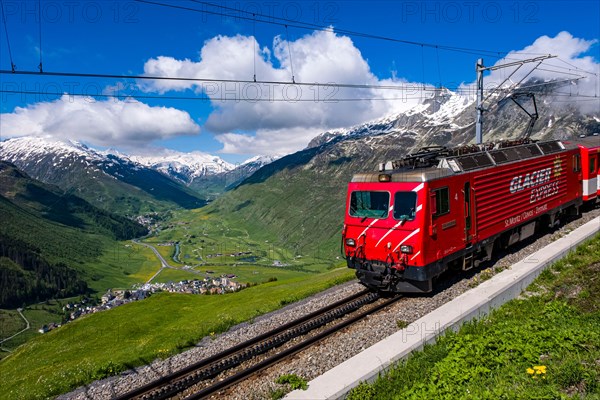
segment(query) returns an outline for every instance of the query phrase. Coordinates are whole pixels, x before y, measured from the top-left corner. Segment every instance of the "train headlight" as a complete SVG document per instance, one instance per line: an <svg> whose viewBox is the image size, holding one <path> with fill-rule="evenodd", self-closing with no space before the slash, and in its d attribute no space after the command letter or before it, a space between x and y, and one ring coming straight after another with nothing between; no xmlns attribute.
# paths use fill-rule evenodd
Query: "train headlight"
<svg viewBox="0 0 600 400"><path fill-rule="evenodd" d="M391 175L387 174L379 174L378 177L378 181L381 182L390 182L391 180Z"/></svg>
<svg viewBox="0 0 600 400"><path fill-rule="evenodd" d="M400 247L400 251L403 253L407 254L411 254L413 253L413 249L412 246L408 245L403 245Z"/></svg>
<svg viewBox="0 0 600 400"><path fill-rule="evenodd" d="M356 245L356 244L355 240L351 238L347 238L345 242L347 246L351 247L355 247Z"/></svg>

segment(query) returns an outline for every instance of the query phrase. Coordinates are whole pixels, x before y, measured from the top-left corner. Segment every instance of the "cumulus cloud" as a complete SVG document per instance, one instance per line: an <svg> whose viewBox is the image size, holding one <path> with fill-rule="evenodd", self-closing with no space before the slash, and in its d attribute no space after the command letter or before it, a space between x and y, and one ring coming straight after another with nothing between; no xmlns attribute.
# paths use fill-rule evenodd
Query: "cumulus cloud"
<svg viewBox="0 0 600 400"><path fill-rule="evenodd" d="M255 153L279 155L301 149L317 134L326 130L351 126L408 109L423 100L422 85L395 79L381 80L372 73L368 64L350 38L338 35L332 31L318 31L289 42L278 36L274 38L271 50L258 44L253 37L239 35L232 37L218 36L205 42L200 52L198 61L161 56L148 60L143 68L147 76L167 76L249 81L249 83L161 80L141 82L142 87L148 91L168 92L192 89L209 97L214 108L203 127L216 134L223 146L223 152L244 154ZM404 87L404 90L389 90L305 85L313 82ZM289 82L289 84L261 83L263 82ZM255 69L258 83L252 82ZM371 98L377 100L346 101Z"/></svg>
<svg viewBox="0 0 600 400"><path fill-rule="evenodd" d="M574 95L594 96L598 94L600 74L600 65L593 57L584 55L599 41L577 38L568 32L564 31L559 33L555 37L541 36L530 45L520 50L511 51L506 57L496 62L495 66L520 60L531 59L543 55L552 55L557 57L545 60L538 68L536 63L528 63L519 68L511 67L495 70L484 78L485 89L502 88L512 88L514 84L524 79L523 85L527 87L528 80L534 79L544 81L564 81L564 88L558 91ZM574 103L584 112L597 112L600 105L600 100L580 99L580 102ZM475 82L464 86L473 94ZM513 74L507 82L505 79Z"/></svg>
<svg viewBox="0 0 600 400"><path fill-rule="evenodd" d="M107 146L143 147L154 141L182 135L194 135L200 133L200 127L193 121L188 113L174 108L162 107L152 107L144 103L130 99L124 100L110 99L103 101L96 101L92 99L65 95L54 101L37 103L24 108L17 107L13 113L0 114L0 123L3 137L10 137L31 135L38 136L47 136L84 141L94 145Z"/></svg>
<svg viewBox="0 0 600 400"><path fill-rule="evenodd" d="M216 139L223 144L223 148L221 152L227 154L266 154L279 157L292 153L306 146L308 138L308 141L324 131L318 129L293 128L277 130L273 129L265 130L258 130L255 134L232 133L217 134Z"/></svg>

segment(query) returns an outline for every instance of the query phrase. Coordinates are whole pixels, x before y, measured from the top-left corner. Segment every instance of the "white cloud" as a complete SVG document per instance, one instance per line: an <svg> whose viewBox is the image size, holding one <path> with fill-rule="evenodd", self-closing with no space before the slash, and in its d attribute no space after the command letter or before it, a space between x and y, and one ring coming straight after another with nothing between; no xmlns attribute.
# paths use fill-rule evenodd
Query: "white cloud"
<svg viewBox="0 0 600 400"><path fill-rule="evenodd" d="M557 57L545 60L539 67L534 69L538 63L529 63L524 65L513 74L508 81L504 82L516 69L516 67L503 68L493 71L484 77L484 85L486 89L493 89L502 84L502 88L510 88L524 78L523 85L531 79L535 79L543 81L563 81L579 78L576 82L565 82L563 88L551 90L555 92L560 92L575 95L593 96L598 94L600 71L600 65L593 57L584 55L593 45L597 45L598 40L587 40L574 37L568 32L559 32L555 37L541 36L530 45L520 50L512 51L503 59L496 62L495 66L521 60L536 58L542 55L553 55ZM579 98L572 98L573 104L577 104L582 112L597 112L600 104L598 99L594 100ZM473 93L475 83L463 86ZM565 101L558 96L553 99ZM575 100L585 100L577 102Z"/></svg>
<svg viewBox="0 0 600 400"><path fill-rule="evenodd" d="M206 41L200 52L199 61L183 60L162 56L148 60L144 67L145 75L153 76L187 77L250 81L250 83L213 83L196 81L157 80L140 83L145 90L162 92L192 89L209 97L214 108L203 127L217 135L225 153L251 154L255 153L280 155L301 149L317 134L326 130L350 126L404 110L420 102L421 86L398 80L380 80L372 73L368 64L350 38L327 31L317 31L290 42L275 37L271 50L260 47L254 38L238 35L234 37L219 36ZM295 82L306 83L319 82L324 83L408 86L406 91L309 86L292 84L292 67ZM256 77L259 82L291 82L287 84L252 83L256 64ZM340 101L344 99L373 99L378 100L364 101ZM224 97L230 101L221 101Z"/></svg>
<svg viewBox="0 0 600 400"><path fill-rule="evenodd" d="M191 118L188 113L174 108L155 107L130 99L124 101L113 99L98 101L86 98L64 95L59 99L49 102L40 102L24 108L17 107L13 113L0 114L0 124L3 138L29 135L40 136L51 136L59 138L78 140L101 146L123 146L130 147L145 146L153 141L183 135L192 135L200 133L200 128Z"/></svg>
<svg viewBox="0 0 600 400"><path fill-rule="evenodd" d="M279 130L275 129L263 130L259 130L254 134L226 133L217 135L216 139L223 144L223 148L221 152L227 154L266 154L279 157L289 154L304 148L311 139L323 132L321 129L289 128Z"/></svg>

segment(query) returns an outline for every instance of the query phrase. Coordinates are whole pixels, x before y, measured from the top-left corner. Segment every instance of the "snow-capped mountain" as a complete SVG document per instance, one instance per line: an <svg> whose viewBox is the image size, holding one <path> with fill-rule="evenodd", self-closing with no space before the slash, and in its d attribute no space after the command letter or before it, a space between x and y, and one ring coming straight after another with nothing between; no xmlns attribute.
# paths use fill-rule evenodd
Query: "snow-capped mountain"
<svg viewBox="0 0 600 400"><path fill-rule="evenodd" d="M356 138L389 134L407 136L413 136L417 133L439 129L461 130L474 123L474 113L470 114L464 112L474 107L475 99L445 89L435 92L435 95L414 106L406 111L348 128L335 130L326 132L316 137L309 143L308 148L320 146L334 140L343 140Z"/></svg>
<svg viewBox="0 0 600 400"><path fill-rule="evenodd" d="M253 157L245 161L236 168L243 167L249 167L257 169L261 167L269 164L273 162L279 158L280 157L273 156L263 155L260 155Z"/></svg>
<svg viewBox="0 0 600 400"><path fill-rule="evenodd" d="M172 151L164 151L162 155L149 156L137 155L133 155L127 156L130 160L158 171L168 176L178 180L187 185L191 184L194 179L209 175L216 175L234 170L235 166L225 161L219 157L200 152L193 152L187 153Z"/></svg>
<svg viewBox="0 0 600 400"><path fill-rule="evenodd" d="M141 196L150 202L150 198L162 201L172 201L184 207L200 206L205 203L199 199L213 199L228 188L234 187L261 167L276 159L268 156L254 157L237 166L230 164L219 157L200 152L185 153L162 149L161 154L150 156L128 155L113 149L101 151L89 147L79 142L46 137L20 137L0 142L0 160L11 162L34 178L46 183L53 184L65 190L77 191L80 196L85 198L93 204L111 209L116 206L115 202L126 203L125 207L128 211L137 212L140 205L134 198ZM192 190L183 187L188 185Z"/></svg>
<svg viewBox="0 0 600 400"><path fill-rule="evenodd" d="M420 147L430 145L443 145L454 146L466 144L474 140L476 112L474 96L466 96L444 89L423 102L401 113L345 129L328 131L316 137L309 143L308 148L317 147L333 142L360 140L373 146L396 147L400 144L405 147L402 153L406 153ZM583 114L575 103L565 103L560 99L560 105L556 104L557 100L544 94L545 89L528 90L537 95L538 118L532 136L537 139L547 139L554 138L563 139L599 130L600 112L593 114ZM516 138L523 134L529 122L529 117L501 92L490 96L485 105L483 131L484 141ZM525 109L532 110L532 103L523 102Z"/></svg>
<svg viewBox="0 0 600 400"><path fill-rule="evenodd" d="M74 192L93 204L102 208L137 214L142 211L157 208L163 208L168 204L189 208L202 206L205 202L190 190L161 173L122 156L100 152L78 142L44 137L20 137L0 142L0 160L11 162L32 177L46 183L55 185L66 191Z"/></svg>

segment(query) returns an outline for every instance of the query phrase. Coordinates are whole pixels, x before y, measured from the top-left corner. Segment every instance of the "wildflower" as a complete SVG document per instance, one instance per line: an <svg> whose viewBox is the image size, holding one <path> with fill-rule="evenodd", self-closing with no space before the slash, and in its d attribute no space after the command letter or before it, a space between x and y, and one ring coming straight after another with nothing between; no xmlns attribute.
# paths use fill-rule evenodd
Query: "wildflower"
<svg viewBox="0 0 600 400"><path fill-rule="evenodd" d="M536 371L537 374L545 374L547 369L548 368L544 365L539 365L541 366L535 366L533 367Z"/></svg>
<svg viewBox="0 0 600 400"><path fill-rule="evenodd" d="M527 368L526 372L534 378L538 375L542 375L542 379L545 379L545 376L543 376L547 371L547 367L544 365L540 365L538 366L533 366L533 368Z"/></svg>

